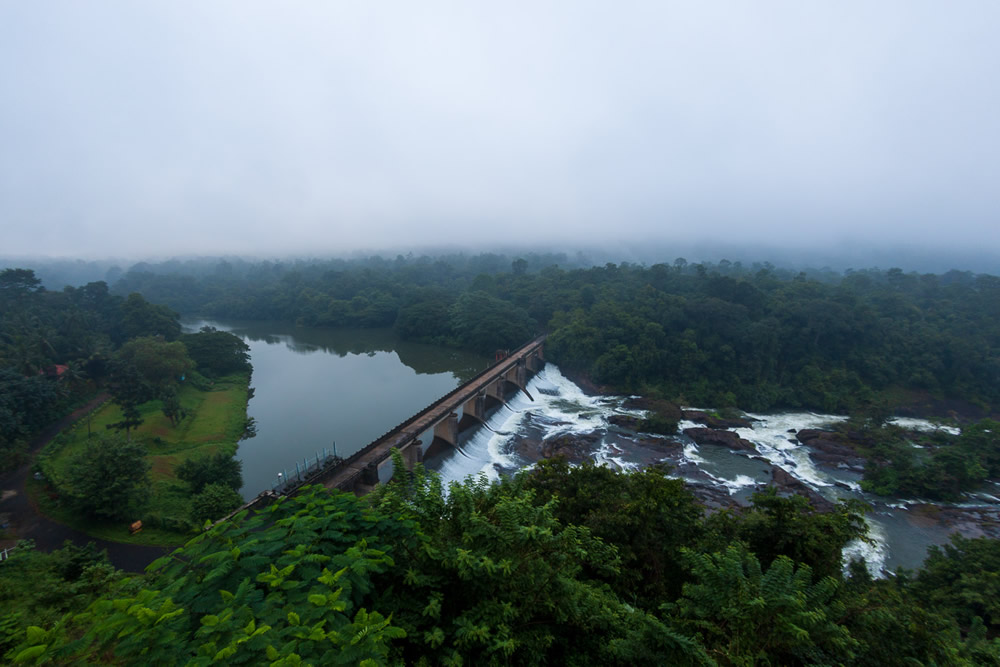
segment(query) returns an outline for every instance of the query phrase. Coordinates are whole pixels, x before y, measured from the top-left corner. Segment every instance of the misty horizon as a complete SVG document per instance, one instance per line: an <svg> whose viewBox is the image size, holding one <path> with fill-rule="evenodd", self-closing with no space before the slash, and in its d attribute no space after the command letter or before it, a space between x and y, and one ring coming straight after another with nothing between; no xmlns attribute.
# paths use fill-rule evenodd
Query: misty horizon
<svg viewBox="0 0 1000 667"><path fill-rule="evenodd" d="M819 264L896 265L921 255L915 271L941 253L994 273L1000 246L1000 124L993 68L1000 54L993 32L1000 6L982 1L954 5L896 0L882 3L667 5L642 1L616 5L514 2L498 10L445 2L352 7L313 2L280 7L263 2L7 5L0 12L0 215L4 257L342 256L531 248L593 248L624 261L648 262L653 251L714 261L737 251L817 258Z"/></svg>

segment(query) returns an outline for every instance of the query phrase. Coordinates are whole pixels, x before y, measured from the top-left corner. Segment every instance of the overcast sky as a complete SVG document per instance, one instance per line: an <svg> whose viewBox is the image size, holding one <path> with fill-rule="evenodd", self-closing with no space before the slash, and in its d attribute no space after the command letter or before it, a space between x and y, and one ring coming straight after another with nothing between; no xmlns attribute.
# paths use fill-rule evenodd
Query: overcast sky
<svg viewBox="0 0 1000 667"><path fill-rule="evenodd" d="M356 250L517 242L685 241L857 247L898 243L939 248L1000 249L1000 1L837 1L451 2L66 1L0 2L0 254L90 257L242 253L338 254Z"/></svg>

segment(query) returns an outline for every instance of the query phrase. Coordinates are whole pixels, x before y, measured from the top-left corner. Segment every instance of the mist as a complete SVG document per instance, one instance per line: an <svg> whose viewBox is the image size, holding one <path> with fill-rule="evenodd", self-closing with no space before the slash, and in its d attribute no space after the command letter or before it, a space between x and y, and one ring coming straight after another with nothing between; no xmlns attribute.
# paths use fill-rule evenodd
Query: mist
<svg viewBox="0 0 1000 667"><path fill-rule="evenodd" d="M951 3L899 1L875 3L511 2L494 8L449 2L355 4L308 2L6 3L0 10L0 254L19 257L145 258L178 255L333 255L452 248L540 247L621 249L621 259L640 259L663 247L662 261L692 254L710 259L758 249L791 259L813 257L820 263L899 264L898 257L925 257L911 268L927 267L939 253L973 263L981 271L997 265L1000 158L1000 88L992 84L1000 50L994 37L1000 6L989 2Z"/></svg>

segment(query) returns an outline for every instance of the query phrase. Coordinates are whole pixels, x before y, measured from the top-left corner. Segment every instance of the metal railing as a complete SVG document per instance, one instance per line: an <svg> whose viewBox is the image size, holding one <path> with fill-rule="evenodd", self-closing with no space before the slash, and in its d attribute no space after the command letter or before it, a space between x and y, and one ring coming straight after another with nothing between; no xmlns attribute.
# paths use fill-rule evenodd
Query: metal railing
<svg viewBox="0 0 1000 667"><path fill-rule="evenodd" d="M336 444L334 443L332 451L324 447L321 451L317 450L314 457L307 457L299 461L294 462L294 470L283 469L268 487L273 491L283 495L306 483L320 472L328 468L341 465L344 461L336 452Z"/></svg>
<svg viewBox="0 0 1000 667"><path fill-rule="evenodd" d="M407 434L404 428L437 409L442 405L452 401L466 390L468 386L476 382L486 375L493 374L501 375L517 365L520 355L526 351L541 344L547 336L543 335L523 345L504 359L489 366L447 394L377 438L367 445L342 461L337 467L349 465L379 446L392 437L398 435L406 435L417 437L418 433ZM379 462L390 455L388 450Z"/></svg>

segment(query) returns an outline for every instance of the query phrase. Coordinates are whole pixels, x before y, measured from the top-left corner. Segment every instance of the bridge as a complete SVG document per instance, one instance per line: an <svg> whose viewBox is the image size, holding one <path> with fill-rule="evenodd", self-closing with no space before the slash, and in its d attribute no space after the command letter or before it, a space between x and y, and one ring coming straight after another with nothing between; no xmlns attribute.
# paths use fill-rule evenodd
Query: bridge
<svg viewBox="0 0 1000 667"><path fill-rule="evenodd" d="M485 423L489 411L505 403L509 391L527 391L527 382L544 366L543 345L545 339L544 335L522 346L404 422L389 431L354 454L309 480L310 484L322 484L328 488L354 492L360 495L391 478L393 465L390 452L398 448L409 470L425 458L449 448L459 448L458 433L470 426Z"/></svg>

